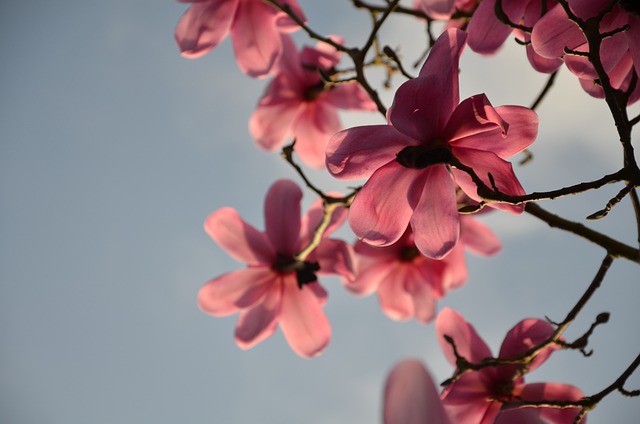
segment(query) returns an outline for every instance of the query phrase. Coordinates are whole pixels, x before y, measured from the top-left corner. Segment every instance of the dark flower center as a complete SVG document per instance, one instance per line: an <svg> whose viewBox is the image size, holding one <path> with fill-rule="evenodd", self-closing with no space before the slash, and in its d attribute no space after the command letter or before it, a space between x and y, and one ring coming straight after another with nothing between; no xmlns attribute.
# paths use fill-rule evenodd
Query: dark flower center
<svg viewBox="0 0 640 424"><path fill-rule="evenodd" d="M324 81L319 81L318 83L307 88L306 89L303 95L305 101L313 101L319 97L321 93L325 90L325 85Z"/></svg>
<svg viewBox="0 0 640 424"><path fill-rule="evenodd" d="M453 157L451 151L446 146L440 145L436 147L428 147L420 145L421 146L408 146L404 148L395 156L398 163L407 168L416 169L423 169L429 166L442 163L448 163Z"/></svg>
<svg viewBox="0 0 640 424"><path fill-rule="evenodd" d="M640 2L637 0L619 0L619 3L620 7L629 13L636 16L640 16Z"/></svg>
<svg viewBox="0 0 640 424"><path fill-rule="evenodd" d="M402 249L400 253L400 260L404 262L412 262L420 253L418 249L415 245L411 246L407 246Z"/></svg>
<svg viewBox="0 0 640 424"><path fill-rule="evenodd" d="M301 261L296 259L289 255L277 254L278 258L275 264L271 268L282 273L286 273L295 272L296 274L298 287L302 289L304 285L312 283L317 281L317 277L315 273L321 269L318 262Z"/></svg>

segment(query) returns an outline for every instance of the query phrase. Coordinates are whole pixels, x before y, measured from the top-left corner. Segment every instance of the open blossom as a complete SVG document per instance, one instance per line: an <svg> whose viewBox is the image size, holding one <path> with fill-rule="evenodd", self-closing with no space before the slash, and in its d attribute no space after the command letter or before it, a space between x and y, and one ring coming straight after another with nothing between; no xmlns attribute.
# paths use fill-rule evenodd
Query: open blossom
<svg viewBox="0 0 640 424"><path fill-rule="evenodd" d="M404 83L398 88L388 115L388 124L356 127L340 131L328 143L326 164L330 174L339 179L369 179L356 196L349 210L349 222L354 233L365 242L377 246L388 246L400 239L407 227L411 225L416 246L426 257L442 259L456 246L460 233L460 221L456 199L458 186L472 199L478 201L477 186L468 173L455 167L458 163L470 167L487 187L494 185L502 194L521 195L525 193L506 159L529 146L537 135L538 116L529 108L514 106L493 107L483 93L459 102L458 63L467 35L458 29L449 29L440 36L417 77ZM492 202L491 206L515 213L521 213L524 207Z"/></svg>
<svg viewBox="0 0 640 424"><path fill-rule="evenodd" d="M303 162L312 167L321 167L324 163L327 142L332 135L342 129L337 110L344 109L375 110L376 106L359 84L355 81L332 86L323 80L319 71L329 74L340 59L341 53L328 44L319 43L316 48L306 47L299 53L292 41L288 37L283 40L284 54L276 74L266 90L250 120L249 128L252 135L260 146L269 150L274 150L280 147L290 138L296 138L295 149Z"/></svg>
<svg viewBox="0 0 640 424"><path fill-rule="evenodd" d="M178 0L183 3L193 3L181 18L176 27L175 37L183 56L191 58L200 57L213 49L230 34L233 42L233 47L238 65L243 72L253 77L265 77L283 53L281 34L295 31L300 28L289 16L263 0ZM297 0L282 0L281 4L288 5L296 16L303 20L305 19Z"/></svg>
<svg viewBox="0 0 640 424"><path fill-rule="evenodd" d="M518 364L485 368L466 373L444 390L442 394L443 405L454 422L469 424L491 424L498 418L496 422L509 423L529 422L535 418L551 423L562 424L571 424L579 412L580 408L526 408L502 410L504 404L513 400L546 401L576 401L583 397L583 393L574 386L558 383L537 383L525 384L523 376L519 375ZM472 363L479 363L482 359L491 357L491 351L477 333L472 325L468 324L460 314L449 308L445 308L439 314L436 321L436 330L440 344L448 361L455 366L458 361L452 346L445 340L444 335L451 337L460 356ZM507 333L500 350L499 358L511 358L523 353L548 339L554 332L553 326L546 321L535 319L524 319L517 324ZM529 366L527 372L531 372L542 364L556 348L554 344L541 351Z"/></svg>
<svg viewBox="0 0 640 424"><path fill-rule="evenodd" d="M480 254L487 255L495 254L501 247L498 239L487 227L470 216L461 216L461 242L456 245L449 255L440 260L431 259L421 254L414 243L413 233L409 227L401 238L391 245L383 247L372 246L360 241L355 242L355 250L358 260L355 280L345 282L346 288L359 295L367 295L377 291L382 310L392 319L403 320L415 317L418 322L428 323L434 318L437 300L441 299L448 291L460 287L467 280L467 273L464 246Z"/></svg>
<svg viewBox="0 0 640 424"><path fill-rule="evenodd" d="M579 78L583 89L592 96L602 98L604 93L599 83L600 79L587 57L565 54L565 48L580 52L589 52L589 47L585 35L575 22L570 20L564 8L559 5L550 10L534 27L531 36L532 47L541 56L554 59L563 58L568 69ZM614 89L627 91L640 67L640 8L628 2L621 2L614 6L603 17L599 24L599 30L601 34L622 29L627 25L628 28L603 39L600 48L600 59ZM596 16L611 5L610 0L594 0L590 1L568 0L567 2L571 10L578 18L586 20ZM636 84L628 100L629 105L640 99L640 84Z"/></svg>
<svg viewBox="0 0 640 424"><path fill-rule="evenodd" d="M352 252L349 245L342 241L327 238L346 218L343 210L336 211L318 247L305 260L298 260L293 256L308 245L323 214L320 200L300 219L301 190L296 184L288 180L280 180L272 185L265 199L265 232L261 232L242 220L234 209L226 207L211 214L205 222L205 231L234 258L247 264L247 268L225 274L209 281L199 292L198 301L202 310L214 316L224 316L240 312L235 333L236 342L242 349L248 349L272 335L279 324L287 341L293 350L301 356L308 357L320 354L329 342L331 334L330 325L322 310L327 294L317 281L316 274L336 274L352 279Z"/></svg>

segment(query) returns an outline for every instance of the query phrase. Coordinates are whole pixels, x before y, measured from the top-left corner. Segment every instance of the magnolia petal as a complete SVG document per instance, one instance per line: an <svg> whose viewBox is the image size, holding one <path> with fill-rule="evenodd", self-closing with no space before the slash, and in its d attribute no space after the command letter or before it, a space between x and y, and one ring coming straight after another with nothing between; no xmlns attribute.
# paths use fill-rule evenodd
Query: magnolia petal
<svg viewBox="0 0 640 424"><path fill-rule="evenodd" d="M451 423L443 407L436 387L430 375L420 361L412 359L408 359L396 364L388 376L385 384L384 397L383 424L447 424Z"/></svg>
<svg viewBox="0 0 640 424"><path fill-rule="evenodd" d="M430 53L418 76L402 84L398 89L394 97L393 103L388 112L389 122L402 133L411 138L426 144L437 138L445 126L451 114L459 102L458 65L460 56L466 40L466 33L456 29L447 29L438 39L431 49Z"/></svg>
<svg viewBox="0 0 640 424"><path fill-rule="evenodd" d="M264 232L260 232L241 218L235 210L229 207L224 207L211 214L206 220L204 224L205 232L232 257L237 260L249 264L270 264L275 256L275 252Z"/></svg>
<svg viewBox="0 0 640 424"><path fill-rule="evenodd" d="M468 275L464 250L463 246L459 243L446 257L439 261L443 264L440 274L440 286L438 290L442 296L450 290L461 287L466 281Z"/></svg>
<svg viewBox="0 0 640 424"><path fill-rule="evenodd" d="M499 131L500 134L506 134L508 125L492 106L485 94L481 94L464 99L455 109L450 117L444 130L443 137L448 143L457 145L467 139L473 139L485 133Z"/></svg>
<svg viewBox="0 0 640 424"><path fill-rule="evenodd" d="M274 282L277 277L270 268L264 267L248 268L225 274L209 281L201 288L198 294L198 305L205 312L215 316L226 316L248 307L259 301Z"/></svg>
<svg viewBox="0 0 640 424"><path fill-rule="evenodd" d="M459 63L460 56L467 40L467 33L451 27L441 34L432 47L428 57L421 69L419 75L421 76L434 76L442 92L435 109L437 110L431 111L439 117L435 120L440 123L439 128L441 128L445 125L448 118L459 102L459 85L458 81Z"/></svg>
<svg viewBox="0 0 640 424"><path fill-rule="evenodd" d="M377 290L380 285L391 273L395 271L396 264L394 261L374 260L360 260L358 270L354 280L352 281L344 281L345 287L351 292L360 296L366 296L371 294ZM359 242L365 245L365 243Z"/></svg>
<svg viewBox="0 0 640 424"><path fill-rule="evenodd" d="M500 21L497 17L495 11L496 0L482 0L475 11L467 29L469 35L468 42L470 48L474 51L481 54L491 54L496 52L512 32L511 28ZM519 22L524 12L524 2L512 0L508 2L502 1L503 7L511 4L522 5L521 10L517 10L513 15L515 19L512 18L510 14L507 14L513 22Z"/></svg>
<svg viewBox="0 0 640 424"><path fill-rule="evenodd" d="M414 0L413 8L420 9L426 13L430 18L438 20L448 20L451 16L455 10L455 0Z"/></svg>
<svg viewBox="0 0 640 424"><path fill-rule="evenodd" d="M549 400L554 401L576 401L584 397L584 393L579 389L571 385L556 383L535 383L524 385L518 395L523 399L535 401ZM537 415L547 423L560 424L573 423L577 415L580 411L580 408L527 408L527 410ZM580 423L586 423L586 416L581 419Z"/></svg>
<svg viewBox="0 0 640 424"><path fill-rule="evenodd" d="M264 208L266 232L277 253L283 255L294 255L298 246L298 239L300 232L301 223L300 214L300 202L302 198L302 191L293 181L287 180L277 180L270 188L266 196Z"/></svg>
<svg viewBox="0 0 640 424"><path fill-rule="evenodd" d="M462 163L472 168L476 174L484 183L490 189L492 185L488 175L491 174L494 182L499 192L507 195L516 196L524 195L525 193L513 171L511 163L507 162L500 158L492 152L474 149L454 147L452 150L455 157ZM455 169L453 173L458 184L466 194L474 200L479 201L481 200L477 194L477 187L468 174L462 171ZM489 206L515 214L523 213L524 205L512 205L504 203L491 203Z"/></svg>
<svg viewBox="0 0 640 424"><path fill-rule="evenodd" d="M543 57L536 52L531 44L531 33L524 33L523 36L526 47L527 58L534 69L539 72L546 73L551 73L557 70L562 65L563 61L559 58L554 58L552 59ZM524 14L524 25L533 28L543 15L542 7L544 4L545 11L550 10L557 4L555 0L547 0L543 1L529 1Z"/></svg>
<svg viewBox="0 0 640 424"><path fill-rule="evenodd" d="M350 280L355 279L354 270L354 264L355 260L353 251L350 245L341 240L327 239L323 239L318 246L309 257L310 260L318 261L320 268L319 274L335 274Z"/></svg>
<svg viewBox="0 0 640 424"><path fill-rule="evenodd" d="M251 348L272 335L276 329L281 306L281 287L282 281L278 280L265 295L261 302L251 308L241 312L236 325L235 334L235 339L237 344L241 349L246 350Z"/></svg>
<svg viewBox="0 0 640 424"><path fill-rule="evenodd" d="M351 128L339 132L331 137L327 145L326 154L326 165L328 170L335 178L348 180L369 178L377 170L395 159L397 154L404 148L410 145L417 145L416 141L400 133L392 125L371 125Z"/></svg>
<svg viewBox="0 0 640 424"><path fill-rule="evenodd" d="M410 221L414 236L414 242L421 253L430 258L440 259L446 256L454 247L458 240L460 230L456 199L456 188L446 166L442 165L432 165L425 170L426 178L420 200L415 209Z"/></svg>
<svg viewBox="0 0 640 424"><path fill-rule="evenodd" d="M407 279L404 285L408 293L412 296L414 316L417 321L425 324L430 322L435 318L436 302L436 296L434 295L432 286L434 277L431 272L425 273L423 268L415 267L411 267L407 275Z"/></svg>
<svg viewBox="0 0 640 424"><path fill-rule="evenodd" d="M371 99L360 85L354 82L341 84L329 90L324 93L323 100L338 108L348 110L364 110L373 111L377 110L377 105Z"/></svg>
<svg viewBox="0 0 640 424"><path fill-rule="evenodd" d="M398 263L394 268L393 272L388 273L384 279L380 284L378 288L378 296L381 308L388 317L394 320L407 320L412 318L415 313L414 308L414 304L412 296L405 288L405 283L410 276L409 266L405 265L404 266Z"/></svg>
<svg viewBox="0 0 640 424"><path fill-rule="evenodd" d="M335 108L319 98L315 101L302 103L301 108L293 124L292 133L296 140L295 149L303 162L312 167L319 168L323 166L325 162L325 153L328 142L332 135L339 131L342 127Z"/></svg>
<svg viewBox="0 0 640 424"><path fill-rule="evenodd" d="M463 216L460 217L461 223L461 240L465 247L477 254L488 256L494 255L501 250L501 242L493 232L486 225L470 216Z"/></svg>
<svg viewBox="0 0 640 424"><path fill-rule="evenodd" d="M271 71L282 51L282 47L280 35L276 25L277 16L276 11L272 5L261 1L239 1L235 18L231 30L232 41L237 63L242 72L254 78L266 77Z"/></svg>
<svg viewBox="0 0 640 424"><path fill-rule="evenodd" d="M289 33L294 32L300 29L300 25L293 20L288 14L282 11L278 11L276 23L277 23L279 31ZM278 2L282 5L288 6L290 11L298 18L303 22L307 22L305 15L297 0L285 0Z"/></svg>
<svg viewBox="0 0 640 424"><path fill-rule="evenodd" d="M444 406L447 413L453 422L462 423L493 424L500 411L502 406L501 402L491 400L492 393L488 390L487 382L482 378L484 373L480 371L464 375L448 389L442 400Z"/></svg>
<svg viewBox="0 0 640 424"><path fill-rule="evenodd" d="M280 326L287 341L293 350L302 357L311 357L319 355L330 341L331 333L331 328L328 320L322 309L321 303L312 290L306 287L298 288L294 276L284 283L282 305L280 320Z"/></svg>
<svg viewBox="0 0 640 424"><path fill-rule="evenodd" d="M249 123L249 129L250 133L260 147L270 151L274 151L282 146L288 137L292 135L291 124L297 115L302 104L296 99L290 100L281 100L268 105L265 101L260 103L250 118Z"/></svg>
<svg viewBox="0 0 640 424"><path fill-rule="evenodd" d="M612 2L608 0L591 0L587 1L581 0L568 0L568 3L573 13L575 13L578 17L586 20L587 19L595 16L608 7Z"/></svg>
<svg viewBox="0 0 640 424"><path fill-rule="evenodd" d="M237 0L210 0L192 4L182 16L177 25L175 31L175 38L181 53L184 57L193 58L199 57L207 53L217 46L229 33L239 1Z"/></svg>
<svg viewBox="0 0 640 424"><path fill-rule="evenodd" d="M467 360L473 363L477 363L483 359L492 356L488 347L478 334L472 325L467 323L459 313L447 307L440 311L436 320L436 331L440 345L447 359L452 365L456 366L456 357L450 344L442 336L447 335L452 338L456 346L458 353Z"/></svg>
<svg viewBox="0 0 640 424"><path fill-rule="evenodd" d="M524 319L517 324L508 332L503 341L500 352L499 357L504 358L514 357L519 355L547 340L551 337L555 330L549 322L537 319ZM531 372L541 365L557 347L554 343L552 345L542 350L530 365L528 371Z"/></svg>
<svg viewBox="0 0 640 424"><path fill-rule="evenodd" d="M554 59L564 56L564 48L575 49L586 42L585 36L578 26L574 22L570 21L561 5L556 5L543 16L534 26L531 35L531 40L532 46L536 53L546 58Z"/></svg>
<svg viewBox="0 0 640 424"><path fill-rule="evenodd" d="M349 222L352 229L358 237L367 243L377 246L384 246L392 244L398 240L404 233L422 193L426 177L425 172L402 167L399 163L393 161L378 169L370 178L356 195L349 210Z"/></svg>
<svg viewBox="0 0 640 424"><path fill-rule="evenodd" d="M474 113L474 117L464 118L459 115L459 124L452 127L461 127L452 136L451 146L468 148L492 152L501 158L506 159L520 152L529 146L535 141L538 131L538 117L535 111L525 107L515 106L501 106L494 109L488 102L482 110L478 107L474 112L468 111L468 114ZM462 109L467 99L457 108L451 121L458 111ZM469 122L478 122L475 126ZM467 122L466 126L463 122Z"/></svg>

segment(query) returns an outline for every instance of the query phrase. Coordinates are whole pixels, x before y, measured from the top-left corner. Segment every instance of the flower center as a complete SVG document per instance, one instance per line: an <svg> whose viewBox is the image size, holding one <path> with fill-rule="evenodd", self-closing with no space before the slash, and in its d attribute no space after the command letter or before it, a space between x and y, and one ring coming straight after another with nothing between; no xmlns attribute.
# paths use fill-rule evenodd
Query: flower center
<svg viewBox="0 0 640 424"><path fill-rule="evenodd" d="M432 147L421 146L408 146L402 149L396 156L396 161L401 165L407 168L414 169L423 169L429 166L442 163L447 163L453 158L451 151L446 146L436 142L436 146Z"/></svg>
<svg viewBox="0 0 640 424"><path fill-rule="evenodd" d="M619 0L619 4L622 9L631 14L636 16L640 16L640 2L639 4L637 0Z"/></svg>
<svg viewBox="0 0 640 424"><path fill-rule="evenodd" d="M321 80L316 84L309 87L305 89L303 96L305 101L313 101L319 97L321 93L325 90L325 85L324 81Z"/></svg>
<svg viewBox="0 0 640 424"><path fill-rule="evenodd" d="M318 262L301 261L296 259L289 255L278 254L276 263L272 265L272 269L273 269L282 273L296 272L297 284L300 289L302 289L304 285L312 283L317 281L317 277L315 273L321 269Z"/></svg>
<svg viewBox="0 0 640 424"><path fill-rule="evenodd" d="M420 253L418 249L415 245L411 246L407 246L402 249L400 253L400 260L404 262L412 262Z"/></svg>

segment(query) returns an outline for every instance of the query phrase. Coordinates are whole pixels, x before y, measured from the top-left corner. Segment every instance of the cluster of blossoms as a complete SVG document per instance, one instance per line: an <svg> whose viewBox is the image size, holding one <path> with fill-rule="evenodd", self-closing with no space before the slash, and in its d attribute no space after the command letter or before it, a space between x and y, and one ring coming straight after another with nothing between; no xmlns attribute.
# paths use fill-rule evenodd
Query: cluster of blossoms
<svg viewBox="0 0 640 424"><path fill-rule="evenodd" d="M627 2L565 0L415 0L412 6L431 18L447 22L416 77L399 85L386 116L386 123L342 129L337 109L372 111L381 109L357 78L339 80L342 39L336 36L322 40L314 47L297 48L289 34L307 20L297 0L266 1L260 0L183 0L192 4L178 23L175 35L182 55L196 58L213 49L230 33L239 69L254 78L272 78L249 121L249 131L259 147L274 151L293 139L295 151L308 167L324 167L339 180L366 180L353 196L324 195L301 217L302 190L291 180L276 181L266 194L264 233L242 220L236 210L226 207L211 213L204 228L214 241L247 267L214 278L202 288L197 299L202 310L216 317L239 313L234 339L240 348L249 349L272 335L279 326L292 349L303 357L317 356L328 346L332 329L323 309L328 294L317 279L323 275L338 275L346 289L361 296L377 293L383 313L396 320L436 321L436 330L447 359L457 368L461 362L478 364L492 353L473 328L456 311L446 308L436 314L436 301L467 282L465 249L487 256L498 253L502 245L489 228L464 211L496 209L516 214L524 212L523 204L491 201L485 197L487 191L511 197L526 195L508 159L532 145L538 133L538 114L523 106L493 106L484 93L460 100L458 75L459 61L465 45L480 54L494 54L512 33L524 44L532 68L545 73L554 72L564 63L590 95L602 97L606 86L625 94L629 104L639 99L640 19ZM407 424L421 422L449 423L574 422L579 408L505 408L513 400L545 401L576 401L584 396L578 388L560 383L524 383L524 374L540 366L558 346L551 342L525 364L505 364L467 372L438 394L425 367L413 359L401 363L390 373L385 392L385 424ZM551 340L555 326L539 319L524 319L507 334L498 358L512 358ZM358 240L353 244L328 237L346 221ZM598 46L589 43L585 35L587 26L607 35ZM345 199L339 208L326 207L340 198ZM603 69L610 80L604 85L599 67ZM600 52L594 66L592 48Z"/></svg>

